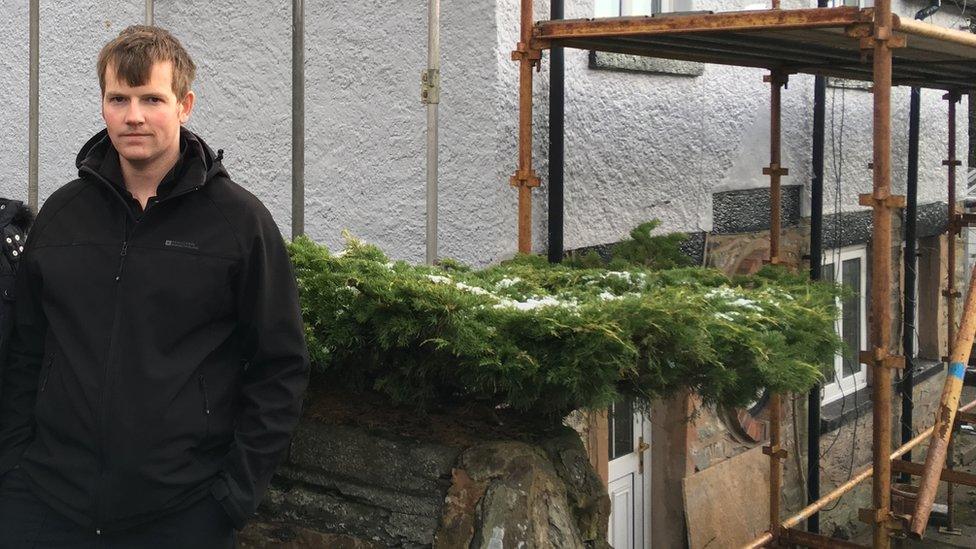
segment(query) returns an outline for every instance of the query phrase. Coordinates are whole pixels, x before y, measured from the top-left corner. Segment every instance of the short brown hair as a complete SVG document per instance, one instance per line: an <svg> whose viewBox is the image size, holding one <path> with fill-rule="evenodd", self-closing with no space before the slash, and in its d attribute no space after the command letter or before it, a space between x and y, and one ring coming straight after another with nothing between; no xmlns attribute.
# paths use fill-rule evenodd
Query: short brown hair
<svg viewBox="0 0 976 549"><path fill-rule="evenodd" d="M148 82L153 63L170 61L173 67L172 88L178 100L182 100L190 90L190 86L195 76L196 67L189 55L178 40L166 30L154 26L134 25L126 28L113 40L105 45L98 56L97 67L101 91L104 96L106 81L106 70L110 64L114 67L117 80L126 82L131 86L140 86Z"/></svg>

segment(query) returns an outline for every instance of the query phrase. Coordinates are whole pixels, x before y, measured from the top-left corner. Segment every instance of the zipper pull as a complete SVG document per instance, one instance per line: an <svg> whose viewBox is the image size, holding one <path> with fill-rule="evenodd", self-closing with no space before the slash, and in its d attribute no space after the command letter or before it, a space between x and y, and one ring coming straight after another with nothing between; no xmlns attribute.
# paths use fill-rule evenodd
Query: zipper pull
<svg viewBox="0 0 976 549"><path fill-rule="evenodd" d="M122 247L120 253L120 262L116 278L115 276L115 281L118 282L121 280L123 269L125 257L127 253L127 240L122 242Z"/></svg>
<svg viewBox="0 0 976 549"><path fill-rule="evenodd" d="M204 409L205 415L210 415L209 401L206 388L206 384L204 376L201 373L198 377L200 388L203 396L204 404Z"/></svg>

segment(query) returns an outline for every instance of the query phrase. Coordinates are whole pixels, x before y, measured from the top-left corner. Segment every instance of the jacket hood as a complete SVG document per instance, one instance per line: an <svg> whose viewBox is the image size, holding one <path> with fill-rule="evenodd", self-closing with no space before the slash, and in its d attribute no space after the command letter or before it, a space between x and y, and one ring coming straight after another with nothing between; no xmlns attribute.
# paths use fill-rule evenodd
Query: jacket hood
<svg viewBox="0 0 976 549"><path fill-rule="evenodd" d="M180 128L180 139L187 144L181 155L181 161L183 165L183 172L172 191L173 195L192 188L202 186L218 175L227 176L227 172L222 164L223 150L218 150L217 154L197 135L184 127ZM106 181L99 172L107 152L114 149L106 128L91 137L81 149L76 158L76 165L82 178L94 178L98 180Z"/></svg>

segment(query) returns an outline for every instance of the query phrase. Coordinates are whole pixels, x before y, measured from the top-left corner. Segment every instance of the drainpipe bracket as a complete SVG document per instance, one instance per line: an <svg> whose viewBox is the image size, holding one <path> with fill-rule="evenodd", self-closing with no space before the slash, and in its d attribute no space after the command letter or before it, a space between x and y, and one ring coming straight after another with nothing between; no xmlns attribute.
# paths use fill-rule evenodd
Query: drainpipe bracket
<svg viewBox="0 0 976 549"><path fill-rule="evenodd" d="M951 159L947 160L943 160L941 165L948 166L961 166L962 164L961 160Z"/></svg>
<svg viewBox="0 0 976 549"><path fill-rule="evenodd" d="M904 195L890 195L879 197L877 197L871 193L859 194L859 204L862 206L878 207L878 206L892 209L905 208L906 206L906 199Z"/></svg>
<svg viewBox="0 0 976 549"><path fill-rule="evenodd" d="M872 351L859 351L858 356L859 362L871 365L875 365L892 369L904 369L905 365L905 356L891 355L884 348L876 348Z"/></svg>
<svg viewBox="0 0 976 549"><path fill-rule="evenodd" d="M954 90L948 92L942 96L942 99L947 101L958 102L961 100L961 96L960 92Z"/></svg>
<svg viewBox="0 0 976 549"><path fill-rule="evenodd" d="M961 292L957 291L953 291L951 292L947 289L943 289L940 294L944 297L961 298L962 296Z"/></svg>
<svg viewBox="0 0 976 549"><path fill-rule="evenodd" d="M421 100L423 104L438 104L440 93L440 73L439 69L428 69L421 72Z"/></svg>

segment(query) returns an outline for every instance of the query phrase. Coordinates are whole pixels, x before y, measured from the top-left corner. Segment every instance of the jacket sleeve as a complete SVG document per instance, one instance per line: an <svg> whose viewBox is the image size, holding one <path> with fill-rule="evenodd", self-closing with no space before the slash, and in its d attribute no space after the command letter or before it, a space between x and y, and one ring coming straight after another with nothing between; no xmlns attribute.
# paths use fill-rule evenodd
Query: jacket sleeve
<svg viewBox="0 0 976 549"><path fill-rule="evenodd" d="M12 333L4 364L0 368L2 379L0 395L0 476L12 469L19 461L33 435L33 416L47 324L41 305L40 280L32 267L33 256L29 239L26 252L22 257L14 285L14 295Z"/></svg>
<svg viewBox="0 0 976 549"><path fill-rule="evenodd" d="M253 230L242 244L246 251L238 285L238 327L245 346L244 358L247 362L243 375L240 412L237 417L234 442L223 463L222 472L212 487L212 494L220 502L238 529L252 516L266 491L275 468L287 450L291 435L300 417L303 395L307 385L309 365L296 281L291 263L278 228L265 208L259 205L260 211Z"/></svg>

